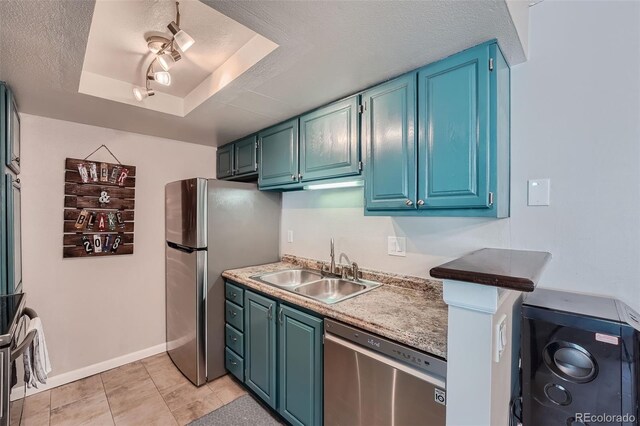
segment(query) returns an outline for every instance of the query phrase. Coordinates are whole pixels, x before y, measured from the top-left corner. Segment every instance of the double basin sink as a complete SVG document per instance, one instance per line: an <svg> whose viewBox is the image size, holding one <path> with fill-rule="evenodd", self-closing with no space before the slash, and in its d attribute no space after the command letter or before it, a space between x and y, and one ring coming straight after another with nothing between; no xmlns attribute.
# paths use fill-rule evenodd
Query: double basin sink
<svg viewBox="0 0 640 426"><path fill-rule="evenodd" d="M326 303L331 304L359 295L380 286L380 283L362 280L355 281L338 278L327 277L323 277L319 272L305 269L290 269L281 271L273 272L252 276L251 278L264 283Z"/></svg>

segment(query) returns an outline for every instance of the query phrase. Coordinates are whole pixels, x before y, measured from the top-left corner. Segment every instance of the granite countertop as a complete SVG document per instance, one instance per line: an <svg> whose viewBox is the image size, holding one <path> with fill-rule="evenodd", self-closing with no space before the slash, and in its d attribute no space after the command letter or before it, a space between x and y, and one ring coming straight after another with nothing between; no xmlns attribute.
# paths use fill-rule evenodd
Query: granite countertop
<svg viewBox="0 0 640 426"><path fill-rule="evenodd" d="M368 292L334 304L327 304L251 279L251 276L281 270L296 268L318 269L317 262L285 255L282 262L223 271L222 276L263 293L310 310L322 315L362 329L445 359L447 354L447 307L442 298L442 287L440 281L362 270L363 278L382 282L382 285Z"/></svg>

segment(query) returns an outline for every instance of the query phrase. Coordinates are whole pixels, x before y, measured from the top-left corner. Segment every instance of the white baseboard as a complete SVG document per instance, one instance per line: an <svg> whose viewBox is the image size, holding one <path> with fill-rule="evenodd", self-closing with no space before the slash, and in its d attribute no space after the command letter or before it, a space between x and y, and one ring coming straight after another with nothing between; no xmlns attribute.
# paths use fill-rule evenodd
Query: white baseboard
<svg viewBox="0 0 640 426"><path fill-rule="evenodd" d="M33 388L27 389L27 396L31 395L75 381L133 362L151 356L161 353L166 351L166 342L158 345L125 355L108 360L55 376L49 377L46 385L39 384L37 388ZM20 391L12 390L11 397L12 401L18 399L22 396Z"/></svg>

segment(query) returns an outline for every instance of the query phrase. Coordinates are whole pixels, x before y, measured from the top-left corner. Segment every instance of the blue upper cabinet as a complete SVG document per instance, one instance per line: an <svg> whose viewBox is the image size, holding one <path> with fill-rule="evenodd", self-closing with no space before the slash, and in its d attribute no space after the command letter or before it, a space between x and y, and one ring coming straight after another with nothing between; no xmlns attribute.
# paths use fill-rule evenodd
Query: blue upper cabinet
<svg viewBox="0 0 640 426"><path fill-rule="evenodd" d="M280 305L278 317L279 321L279 350L278 411L291 425L304 426L322 425L323 360L322 335L323 335L322 320L287 306Z"/></svg>
<svg viewBox="0 0 640 426"><path fill-rule="evenodd" d="M300 116L300 177L302 182L354 175L358 175L360 171L359 126L359 96L353 96Z"/></svg>
<svg viewBox="0 0 640 426"><path fill-rule="evenodd" d="M277 302L249 291L245 291L244 311L245 319L244 323L245 341L245 383L272 408L276 409L276 356L277 352L276 331L276 306Z"/></svg>
<svg viewBox="0 0 640 426"><path fill-rule="evenodd" d="M367 210L415 210L417 183L416 185L416 134L415 130L416 112L416 73L411 73L368 90L362 94L364 113L362 121L363 141L363 149L366 153L365 168L365 198Z"/></svg>
<svg viewBox="0 0 640 426"><path fill-rule="evenodd" d="M12 91L7 86L6 91L6 154L5 161L7 167L17 174L20 172L20 117L18 112L15 98Z"/></svg>
<svg viewBox="0 0 640 426"><path fill-rule="evenodd" d="M412 92L413 74L388 82L364 93L366 109L363 121L367 151L365 165L366 215L509 217L510 144L510 70L495 41L466 50L420 69L417 75L417 91ZM417 136L413 132L414 124L412 120L417 109ZM417 101L411 96L417 92ZM414 148L417 138L417 156Z"/></svg>
<svg viewBox="0 0 640 426"><path fill-rule="evenodd" d="M234 154L233 143L228 145L224 146L217 149L216 158L217 162L216 167L216 174L218 179L222 179L234 176L233 175L234 167Z"/></svg>
<svg viewBox="0 0 640 426"><path fill-rule="evenodd" d="M252 135L252 136L242 139L234 143L234 171L236 176L243 176L257 172L257 135Z"/></svg>
<svg viewBox="0 0 640 426"><path fill-rule="evenodd" d="M250 177L256 175L258 170L257 161L257 135L252 135L218 148L217 153L217 179L246 180Z"/></svg>
<svg viewBox="0 0 640 426"><path fill-rule="evenodd" d="M488 119L490 106L490 60L488 46L479 46L428 66L421 70L418 75L419 97L419 175L418 208L485 208L490 206L489 193L489 152L490 124Z"/></svg>
<svg viewBox="0 0 640 426"><path fill-rule="evenodd" d="M258 181L260 187L266 187L277 186L299 182L298 171L298 118L296 118L259 132L258 136L259 142L259 177Z"/></svg>

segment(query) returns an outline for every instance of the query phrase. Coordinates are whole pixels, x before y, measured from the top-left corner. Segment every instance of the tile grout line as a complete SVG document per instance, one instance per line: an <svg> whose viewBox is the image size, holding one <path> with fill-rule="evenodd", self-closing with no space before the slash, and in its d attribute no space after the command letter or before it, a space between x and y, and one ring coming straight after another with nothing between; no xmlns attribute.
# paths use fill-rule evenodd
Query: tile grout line
<svg viewBox="0 0 640 426"><path fill-rule="evenodd" d="M47 426L50 426L51 422L51 405L52 391L49 391L49 402L48 419ZM26 403L26 400L25 401Z"/></svg>
<svg viewBox="0 0 640 426"><path fill-rule="evenodd" d="M153 377L143 360L140 360L140 361L151 380L156 390L161 397L165 405L178 425L180 424L178 420L173 412L168 405L164 397L160 391L159 390L155 381Z"/></svg>
<svg viewBox="0 0 640 426"><path fill-rule="evenodd" d="M112 411L110 402L108 394L106 393L106 389L104 385L103 376L102 378L102 373L99 374L100 379L103 389L107 403L109 407L109 411L112 418L112 421L114 425L116 424L115 419L115 418Z"/></svg>

